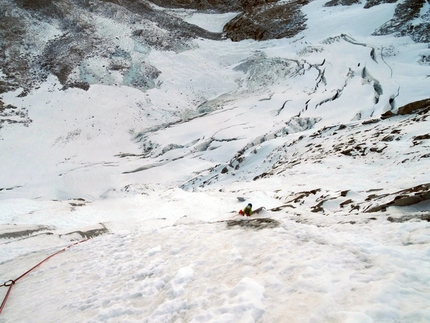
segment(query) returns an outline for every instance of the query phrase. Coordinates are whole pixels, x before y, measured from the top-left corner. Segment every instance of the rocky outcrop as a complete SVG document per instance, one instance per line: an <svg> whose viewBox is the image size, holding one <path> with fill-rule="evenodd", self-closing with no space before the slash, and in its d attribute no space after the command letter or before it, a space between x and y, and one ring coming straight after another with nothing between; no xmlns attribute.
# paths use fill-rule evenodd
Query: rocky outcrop
<svg viewBox="0 0 430 323"><path fill-rule="evenodd" d="M371 7L386 3L394 3L398 1L396 0L367 0L367 1L364 7L366 9L371 8Z"/></svg>
<svg viewBox="0 0 430 323"><path fill-rule="evenodd" d="M100 223L101 227L93 228L88 228L83 230L79 230L62 234L55 234L56 228L52 226L40 225L24 225L8 224L0 226L0 240L4 239L8 241L2 243L8 243L19 240L30 239L43 235L56 236L60 238L66 238L71 241L75 240L79 240L83 238L93 238L105 234L109 234L109 231L103 223Z"/></svg>
<svg viewBox="0 0 430 323"><path fill-rule="evenodd" d="M126 85L145 90L155 87L160 71L145 62L145 54L152 48L179 52L190 48L190 41L197 37L219 40L222 33L213 33L194 25L188 23L161 10L153 9L148 2L127 0L84 1L64 0L53 1L43 0L5 0L0 3L0 69L4 75L0 81L0 94L22 88L22 96L45 81L50 74L57 76L64 88L77 87L87 90L91 84ZM120 40L105 34L99 25L100 21L108 21L113 25L126 25L130 31L127 36L136 43L136 48L141 48L132 53L127 49L122 48ZM97 60L100 66L92 69L90 62Z"/></svg>
<svg viewBox="0 0 430 323"><path fill-rule="evenodd" d="M29 118L28 114L28 110L25 108L18 108L12 105L4 105L4 104L0 99L0 129L2 128L4 124L21 124L25 126L29 126L29 125L33 121Z"/></svg>
<svg viewBox="0 0 430 323"><path fill-rule="evenodd" d="M54 227L42 225L13 225L7 224L0 227L0 239L16 239L24 237L34 236L38 235L43 234L51 235Z"/></svg>
<svg viewBox="0 0 430 323"><path fill-rule="evenodd" d="M302 6L307 4L310 0L296 0L286 3L274 3L256 6L238 15L224 26L224 31L226 36L234 41L240 41L246 39L263 40L285 38L293 37L302 31L306 28L306 17L301 11Z"/></svg>
<svg viewBox="0 0 430 323"><path fill-rule="evenodd" d="M307 192L298 192L286 197L277 197L281 200L285 200L284 204L279 207L270 209L267 211L276 212L282 211L287 206L293 209L299 209L299 206L305 203L309 205L310 212L328 215L339 212L343 214L352 214L356 213L361 214L383 212L387 212L389 207L396 207L400 210L405 210L401 217L396 217L391 216L387 219L392 222L402 222L412 220L430 220L428 211L418 210L423 209L430 199L430 182L392 193L387 193L382 189L371 190L357 194L353 194L349 195L350 191L330 192L319 189ZM414 206L417 208L407 209L404 208L410 206ZM418 203L425 203L419 207Z"/></svg>
<svg viewBox="0 0 430 323"><path fill-rule="evenodd" d="M215 0L203 0L205 1L197 0L150 0L155 4L161 7L166 8L173 8L194 9L207 11L224 12L247 11L257 6L273 2L277 2L280 0L223 0L219 1Z"/></svg>
<svg viewBox="0 0 430 323"><path fill-rule="evenodd" d="M399 36L410 36L415 42L430 42L430 10L424 13L421 12L427 0L406 0L406 1L398 3L393 18L384 24L376 30L375 29L374 35L382 35L395 34Z"/></svg>
<svg viewBox="0 0 430 323"><path fill-rule="evenodd" d="M415 113L422 113L424 114L429 112L430 110L430 98L426 99L412 102L405 105L397 109L397 113L396 113L392 111L388 111L381 115L381 118L384 119L397 115L405 115Z"/></svg>
<svg viewBox="0 0 430 323"><path fill-rule="evenodd" d="M146 54L151 48L179 52L192 48L191 40L198 37L216 40L220 40L226 37L234 41L247 39L262 40L293 37L305 30L307 18L301 9L312 0L293 0L289 1L269 0L221 0L156 0L146 1L124 0L98 0L94 1L78 0L2 0L0 4L0 69L3 75L0 80L0 94L22 88L22 97L46 80L50 74L57 76L64 88L75 87L87 90L91 84L122 85L132 86L144 91L156 86L160 71L145 62ZM398 2L393 18L375 31L373 35L385 35L393 33L400 36L409 36L416 42L430 42L430 11L424 12L423 8L427 0L366 0L363 10L377 5ZM150 2L162 8L179 8L201 10L207 12L239 12L239 14L224 26L223 33L214 33L184 21L165 10L156 8ZM125 36L135 42L140 51L131 53L121 48L120 41L103 33L99 25L101 20L109 21L113 24L126 26L129 31ZM360 0L332 0L327 2L325 6L350 5L364 2ZM423 54L419 63L428 65L430 61L429 55ZM89 67L94 60L101 64L95 68Z"/></svg>
<svg viewBox="0 0 430 323"><path fill-rule="evenodd" d="M398 109L398 114L402 115L409 114L416 112L419 110L424 109L430 109L430 97L429 99L425 99L423 100L417 101L407 104L403 106Z"/></svg>
<svg viewBox="0 0 430 323"><path fill-rule="evenodd" d="M249 219L237 219L225 221L227 222L227 228L238 227L247 228L257 230L275 228L280 226L280 222L274 219L270 218L253 218Z"/></svg>
<svg viewBox="0 0 430 323"><path fill-rule="evenodd" d="M359 0L333 0L328 2L324 5L327 7L341 5L351 5L356 4L362 2Z"/></svg>
<svg viewBox="0 0 430 323"><path fill-rule="evenodd" d="M394 223L401 223L413 220L418 220L430 222L430 213L426 214L414 214L397 217L388 216L387 220Z"/></svg>
<svg viewBox="0 0 430 323"><path fill-rule="evenodd" d="M384 211L391 206L401 206L399 207L414 205L426 201L430 200L430 184L429 183L425 184L419 185L418 186L407 189L382 197L382 201L376 205L371 206L364 211L367 213L371 213L375 212ZM373 198L377 203L380 198Z"/></svg>

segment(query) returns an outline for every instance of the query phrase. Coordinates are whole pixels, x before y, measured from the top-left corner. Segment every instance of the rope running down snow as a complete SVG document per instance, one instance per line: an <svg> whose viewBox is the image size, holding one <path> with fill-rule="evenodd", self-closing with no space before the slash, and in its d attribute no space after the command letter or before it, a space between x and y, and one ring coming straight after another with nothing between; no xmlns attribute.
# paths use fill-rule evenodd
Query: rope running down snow
<svg viewBox="0 0 430 323"><path fill-rule="evenodd" d="M8 290L2 303L0 307L0 314L1 314L5 306L13 286L18 280L22 278L33 270L40 265L49 259L58 254L65 251L69 248L80 243L90 240L90 238L88 238L74 243L56 252L43 260L20 276L14 280L10 280L5 282L4 284L0 285L0 287L8 287Z"/></svg>

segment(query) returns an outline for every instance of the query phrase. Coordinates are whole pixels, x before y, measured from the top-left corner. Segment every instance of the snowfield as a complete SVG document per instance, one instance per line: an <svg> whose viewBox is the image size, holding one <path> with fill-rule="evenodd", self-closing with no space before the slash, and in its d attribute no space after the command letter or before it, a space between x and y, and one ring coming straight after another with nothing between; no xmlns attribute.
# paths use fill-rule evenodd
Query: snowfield
<svg viewBox="0 0 430 323"><path fill-rule="evenodd" d="M161 72L154 86L144 91L123 85L122 74L113 74L109 80L93 80L88 91L76 88L63 89L54 76L23 98L20 90L1 94L1 101L14 107L21 113L1 116L18 122L1 123L0 226L0 302L4 300L0 322L193 322L271 322L413 323L430 321L430 122L429 113L430 65L421 59L430 53L429 44L415 43L408 37L372 36L372 32L392 17L396 4L384 4L364 10L362 4L323 8L325 1L316 0L303 7L308 28L296 37L262 42L194 39L185 51L170 51L138 47L128 35L131 27L97 17L105 30L120 47ZM236 15L158 8L215 33L221 31L224 24ZM111 62L91 59L75 75L89 77ZM243 219L237 212L251 202L256 213ZM421 102L422 108L403 114L401 108L412 102ZM61 249L65 249L21 277L28 270Z"/></svg>
<svg viewBox="0 0 430 323"><path fill-rule="evenodd" d="M69 202L39 202L32 206L25 203L8 204L10 209L27 208L28 213L11 217L15 223L30 223L37 219L43 219L57 228L54 235L17 240L3 245L2 278L13 279L73 239L83 239L78 235L60 235L73 229L72 220L81 226L102 220L112 234L100 236L74 246L44 263L15 285L2 317L5 322L31 321L111 322L282 322L286 320L294 322L425 322L428 318L429 227L427 222L390 223L384 215L370 220L370 216L338 214L329 216L291 211L280 213L263 211L255 217L269 217L280 222L279 227L259 230L226 224L225 220L233 217L228 211L240 208L240 202L232 202L231 193L188 193L176 189L165 191L162 197L156 193L130 198L89 203L72 211ZM250 192L252 200L271 202L269 197Z"/></svg>

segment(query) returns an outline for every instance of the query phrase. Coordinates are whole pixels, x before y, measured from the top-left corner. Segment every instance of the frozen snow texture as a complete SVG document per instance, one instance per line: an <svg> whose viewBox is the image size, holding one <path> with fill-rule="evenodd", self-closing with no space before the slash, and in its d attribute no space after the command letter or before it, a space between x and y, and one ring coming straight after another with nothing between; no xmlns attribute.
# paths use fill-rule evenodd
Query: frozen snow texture
<svg viewBox="0 0 430 323"><path fill-rule="evenodd" d="M382 119L380 115L388 110L395 112L401 105L429 97L430 67L422 57L428 54L427 44L414 44L409 38L375 37L370 34L393 14L394 4L373 7L363 12L361 4L348 7L322 7L326 1L314 0L302 9L308 17L308 29L295 38L261 42L245 41L238 43L197 39L176 51L158 47L126 37L129 26L100 19L101 30L116 36L124 52L111 48L106 60L89 59L72 74L96 83L87 90L63 89L53 75L38 89L24 97L18 97L21 91L2 93L1 104L29 116L27 126L7 121L12 110L3 111L0 133L1 162L0 193L0 283L16 278L41 260L86 234L101 234L50 259L14 285L0 322L307 322L391 322L413 323L430 321L430 243L429 200L407 206L389 205L403 190L430 182L429 161L428 112ZM248 226L227 226L227 220L248 221L236 215L250 201L258 211L251 219L270 218L280 224L274 228L255 230ZM139 71L138 59L161 72L145 92L123 86L112 87L106 84L130 84ZM174 14L213 31L219 30L222 16L209 19L192 11L179 11ZM115 71L105 76L105 64L113 64ZM53 38L59 31L42 26ZM386 211L365 212L383 205ZM121 69L131 71L125 80ZM154 40L162 29L154 29ZM0 287L0 298L7 290Z"/></svg>

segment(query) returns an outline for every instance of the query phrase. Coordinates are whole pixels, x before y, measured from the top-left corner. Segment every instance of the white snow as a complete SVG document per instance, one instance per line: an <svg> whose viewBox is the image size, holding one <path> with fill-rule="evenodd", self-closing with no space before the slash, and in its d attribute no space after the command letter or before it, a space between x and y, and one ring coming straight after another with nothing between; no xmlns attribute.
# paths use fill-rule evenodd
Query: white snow
<svg viewBox="0 0 430 323"><path fill-rule="evenodd" d="M326 126L345 124L351 128L386 111L390 97L395 96L396 107L430 96L430 66L417 63L427 44L415 44L408 38L370 36L372 31L391 17L396 4L385 4L363 11L362 5L322 8L326 1L316 0L305 7L308 29L294 39L243 42L195 40L195 48L178 53L150 50L145 60L161 71L159 86L145 92L122 86L92 85L88 91L76 89L60 90L57 79L51 77L41 88L20 99L18 92L2 94L2 102L28 109L31 125L5 125L0 131L1 172L0 181L0 233L41 229L29 236L0 239L0 283L13 280L55 252L84 238L77 232L106 228L110 232L73 246L43 263L15 284L0 317L0 322L244 322L397 322L430 322L430 222L418 221L391 223L386 216L400 215L407 209L392 207L384 214L340 211L340 204L348 199L363 202L373 189L388 193L430 182L429 158L419 158L428 152L428 143L412 147L410 138L428 133L429 121L404 124L401 140L387 146L384 155L363 159L336 155L319 158L318 143L322 152L342 140L342 133L329 133L310 140L309 135ZM277 228L257 230L236 226L228 227L226 220L238 219L237 212L249 202L266 209L248 219L270 218L280 222ZM175 15L210 31L219 31L232 15L205 15L192 11L177 11ZM297 156L302 162L273 176L254 181L254 177L270 169L277 159ZM297 127L289 135L275 136L298 113L303 118L318 118L313 130ZM213 179L212 167L226 166L244 146L244 163L224 177ZM306 68L296 75L280 74L279 67L271 68L277 59L301 61ZM261 53L265 54L257 74L245 73L236 67ZM294 199L297 192L321 190L280 211L269 211ZM360 77L364 67L384 88L376 104L373 80ZM326 196L333 197L324 204L325 214L311 212L310 207ZM318 69L310 66L324 62L326 83L316 84ZM407 212L429 212L428 202L408 208ZM368 125L367 132L352 134L372 140L373 125ZM207 187L191 186L191 179L212 181ZM343 89L338 100L321 103ZM339 35L346 34L362 46L347 41ZM118 31L114 25L110 31L124 35L125 25ZM376 62L369 56L372 48L376 49ZM304 135L300 145L287 146ZM0 287L0 302L8 288ZM121 40L131 50L131 39ZM398 119L379 126L394 126ZM405 166L400 161L407 158L413 160ZM350 190L346 196L339 196L342 190ZM207 114L198 114L207 107Z"/></svg>
<svg viewBox="0 0 430 323"><path fill-rule="evenodd" d="M225 24L235 17L239 13L225 13L221 14L213 13L200 13L194 10L175 9L175 10L168 11L174 16L179 17L188 23L193 24L209 31L218 33L222 32Z"/></svg>

